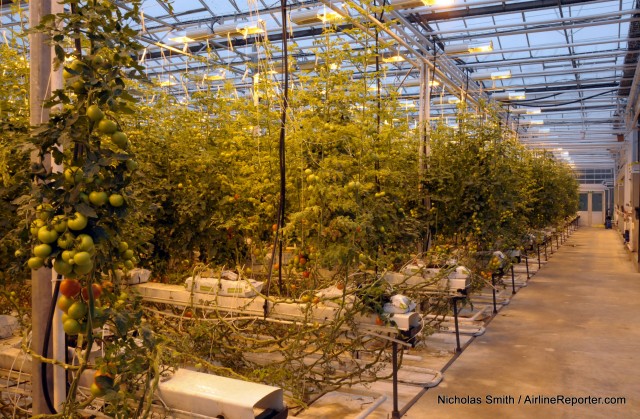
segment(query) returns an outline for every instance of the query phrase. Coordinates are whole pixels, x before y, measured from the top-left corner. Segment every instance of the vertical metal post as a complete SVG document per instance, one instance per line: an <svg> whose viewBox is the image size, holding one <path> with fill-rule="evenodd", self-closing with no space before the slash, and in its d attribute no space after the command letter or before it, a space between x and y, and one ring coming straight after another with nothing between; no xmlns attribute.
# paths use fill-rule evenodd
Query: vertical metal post
<svg viewBox="0 0 640 419"><path fill-rule="evenodd" d="M545 261L548 261L548 257L547 240L545 236L544 243L544 249Z"/></svg>
<svg viewBox="0 0 640 419"><path fill-rule="evenodd" d="M392 380L393 386L393 405L392 418L396 419L401 417L399 410L398 403L398 343L394 341L392 344L392 362L393 376Z"/></svg>
<svg viewBox="0 0 640 419"><path fill-rule="evenodd" d="M419 158L419 170L420 190L423 196L423 204L426 210L430 208L430 198L422 188L422 183L425 179L427 168L426 158L430 154L428 137L430 129L430 124L429 120L430 114L430 92L429 81L431 74L429 67L424 61L420 67L419 111L418 118L419 144L419 148L418 152ZM419 251L423 252L429 249L431 237L429 233L424 241L419 242Z"/></svg>
<svg viewBox="0 0 640 419"><path fill-rule="evenodd" d="M457 304L457 298L453 296L452 301L454 317L455 330L456 340L456 352L461 352L460 338L459 331L458 313Z"/></svg>
<svg viewBox="0 0 640 419"><path fill-rule="evenodd" d="M528 260L528 256L525 257L525 262L527 277L527 279L530 279L530 274Z"/></svg>
<svg viewBox="0 0 640 419"><path fill-rule="evenodd" d="M493 313L496 314L497 314L497 306L495 282L496 275L494 274L492 274L492 287L493 307Z"/></svg>
<svg viewBox="0 0 640 419"><path fill-rule="evenodd" d="M46 43L45 35L35 32L29 34L30 54L30 126L36 126L48 120L49 116L49 110L43 107L43 103L50 95L50 78L52 63L51 47ZM31 347L35 354L42 355L47 318L50 308L52 291L51 284L51 269L42 268L32 271L31 281L32 295L32 336ZM36 358L33 358L31 375L32 391L32 415L52 413L47 406L43 395L41 365ZM34 0L29 3L29 26L33 28L39 24L43 16L51 13L51 0ZM33 153L31 159L35 163L40 163L37 153ZM44 161L45 166L49 166L50 162Z"/></svg>
<svg viewBox="0 0 640 419"><path fill-rule="evenodd" d="M512 288L512 294L516 294L515 283L515 275L514 270L514 266L513 262L511 266L511 270Z"/></svg>

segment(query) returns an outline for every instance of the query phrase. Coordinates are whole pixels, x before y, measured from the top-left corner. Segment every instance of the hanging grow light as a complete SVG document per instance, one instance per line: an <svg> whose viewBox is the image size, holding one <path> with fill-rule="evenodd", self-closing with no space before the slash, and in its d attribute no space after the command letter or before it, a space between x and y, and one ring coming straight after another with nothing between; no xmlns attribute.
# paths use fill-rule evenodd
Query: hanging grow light
<svg viewBox="0 0 640 419"><path fill-rule="evenodd" d="M177 43L187 43L192 42L195 40L194 39L188 36L185 31L177 31L170 37L169 38L170 41Z"/></svg>
<svg viewBox="0 0 640 419"><path fill-rule="evenodd" d="M385 63L395 63L404 62L406 58L402 57L398 51L395 55L385 56L383 56L382 61Z"/></svg>
<svg viewBox="0 0 640 419"><path fill-rule="evenodd" d="M492 99L500 101L522 100L526 99L526 95L524 91L513 91L509 92L500 92L492 94L491 97Z"/></svg>
<svg viewBox="0 0 640 419"><path fill-rule="evenodd" d="M333 10L329 9L325 9L320 13L318 13L318 19L324 23L330 23L337 22L345 20L345 17L343 16L339 13Z"/></svg>
<svg viewBox="0 0 640 419"><path fill-rule="evenodd" d="M220 81L226 79L226 73L224 70L220 70L214 73L204 75L203 78L206 81Z"/></svg>
<svg viewBox="0 0 640 419"><path fill-rule="evenodd" d="M258 20L257 22L239 26L237 27L237 31L245 37L252 35L262 34L265 33L265 22L262 20Z"/></svg>
<svg viewBox="0 0 640 419"><path fill-rule="evenodd" d="M416 107L416 105L414 101L408 100L404 100L406 101L399 101L398 104L404 109L415 109Z"/></svg>
<svg viewBox="0 0 640 419"><path fill-rule="evenodd" d="M190 40L186 42L194 42L199 40L203 40L218 35L217 30L215 34L208 28L200 28L192 30L185 32L185 38Z"/></svg>
<svg viewBox="0 0 640 419"><path fill-rule="evenodd" d="M295 11L290 14L290 20L297 25L307 25L321 23L333 23L343 21L347 18L334 10L324 8L316 8L308 10L301 10Z"/></svg>
<svg viewBox="0 0 640 419"><path fill-rule="evenodd" d="M461 102L461 99L456 96L445 96L441 97L432 99L432 102L436 103L453 104L457 104Z"/></svg>
<svg viewBox="0 0 640 419"><path fill-rule="evenodd" d="M392 0L391 5L394 9L415 8L413 7L430 6L443 7L450 6L454 4L454 0Z"/></svg>
<svg viewBox="0 0 640 419"><path fill-rule="evenodd" d="M512 77L512 74L510 70L505 71L483 72L472 73L470 77L474 80L478 81L485 80L492 80L507 79Z"/></svg>
<svg viewBox="0 0 640 419"><path fill-rule="evenodd" d="M445 52L450 55L461 54L470 54L493 51L493 41L479 43L479 42L466 43L454 45L450 45L446 46Z"/></svg>
<svg viewBox="0 0 640 419"><path fill-rule="evenodd" d="M169 87L174 86L178 83L175 82L175 78L173 75L169 75L168 78L164 79L162 79L158 78L157 83L160 87Z"/></svg>
<svg viewBox="0 0 640 419"><path fill-rule="evenodd" d="M237 24L233 23L234 24L228 24L224 25L216 26L213 27L213 36L218 37L237 36L239 33Z"/></svg>
<svg viewBox="0 0 640 419"><path fill-rule="evenodd" d="M511 113L515 114L524 115L532 115L541 114L541 108L521 108L519 109L515 109L511 110Z"/></svg>

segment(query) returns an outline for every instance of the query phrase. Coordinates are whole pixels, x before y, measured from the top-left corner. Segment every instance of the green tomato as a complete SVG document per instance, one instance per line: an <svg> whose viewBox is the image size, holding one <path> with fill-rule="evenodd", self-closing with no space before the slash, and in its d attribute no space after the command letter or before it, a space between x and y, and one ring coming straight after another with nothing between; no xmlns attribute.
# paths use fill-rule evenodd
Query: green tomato
<svg viewBox="0 0 640 419"><path fill-rule="evenodd" d="M64 249L68 249L72 247L74 243L75 239L75 237L71 232L67 231L64 233L58 238L57 243L60 248Z"/></svg>
<svg viewBox="0 0 640 419"><path fill-rule="evenodd" d="M120 207L125 204L124 203L124 198L122 195L118 194L111 194L108 199L111 206L116 207Z"/></svg>
<svg viewBox="0 0 640 419"><path fill-rule="evenodd" d="M53 229L48 226L43 226L38 230L38 234L37 236L39 240L43 243L49 244L55 242L58 238L58 233Z"/></svg>
<svg viewBox="0 0 640 419"><path fill-rule="evenodd" d="M79 320L85 317L88 311L87 304L82 301L76 301L67 309L67 315L72 319Z"/></svg>
<svg viewBox="0 0 640 419"><path fill-rule="evenodd" d="M93 269L94 267L93 262L90 261L89 263L82 265L80 265L76 264L73 269L76 274L80 275L84 275L90 273Z"/></svg>
<svg viewBox="0 0 640 419"><path fill-rule="evenodd" d="M84 266L88 265L92 263L91 259L91 255L89 252L85 251L80 251L75 254L73 258L75 264L78 265Z"/></svg>
<svg viewBox="0 0 640 419"><path fill-rule="evenodd" d="M87 108L86 115L88 116L90 120L94 122L98 122L104 118L104 114L102 111L99 106L94 104L95 105L91 105Z"/></svg>
<svg viewBox="0 0 640 419"><path fill-rule="evenodd" d="M101 119L97 127L99 132L106 135L111 135L115 133L117 131L118 127L116 123L114 121L106 119Z"/></svg>
<svg viewBox="0 0 640 419"><path fill-rule="evenodd" d="M30 228L30 232L32 236L37 237L40 228L44 226L45 226L46 223L42 220L38 218L32 222Z"/></svg>
<svg viewBox="0 0 640 419"><path fill-rule="evenodd" d="M81 331L81 326L79 322L73 318L68 318L67 320L63 322L63 329L66 334L71 336L78 335Z"/></svg>
<svg viewBox="0 0 640 419"><path fill-rule="evenodd" d="M44 259L48 257L51 254L52 250L51 246L48 244L39 244L33 248L33 252L35 256Z"/></svg>
<svg viewBox="0 0 640 419"><path fill-rule="evenodd" d="M27 264L29 268L34 270L40 268L45 265L44 264L44 260L42 258L38 257L32 257L28 260Z"/></svg>
<svg viewBox="0 0 640 419"><path fill-rule="evenodd" d="M74 250L66 250L61 253L62 260L70 264L75 264L74 257L77 252Z"/></svg>
<svg viewBox="0 0 640 419"><path fill-rule="evenodd" d="M82 214L78 212L75 212L75 213L72 217L68 219L67 224L67 225L69 229L77 231L82 230L87 227L88 221L87 217Z"/></svg>
<svg viewBox="0 0 640 419"><path fill-rule="evenodd" d="M65 232L67 228L67 224L66 217L63 215L58 215L54 216L52 221L52 225L55 231L59 233L63 233Z"/></svg>
<svg viewBox="0 0 640 419"><path fill-rule="evenodd" d="M111 139L113 143L122 149L126 149L128 144L128 140L126 134L120 131L116 131L116 132L112 134Z"/></svg>
<svg viewBox="0 0 640 419"><path fill-rule="evenodd" d="M79 234L76 240L77 244L76 248L80 251L89 252L93 250L94 248L94 242L91 236L87 234Z"/></svg>
<svg viewBox="0 0 640 419"><path fill-rule="evenodd" d="M90 203L97 206L101 206L105 205L108 199L108 196L106 192L102 191L92 191L89 195L89 199Z"/></svg>
<svg viewBox="0 0 640 419"><path fill-rule="evenodd" d="M36 209L36 214L38 218L44 221L48 221L51 217L54 211L53 207L49 204L47 203L43 203L45 204L38 205Z"/></svg>
<svg viewBox="0 0 640 419"><path fill-rule="evenodd" d="M57 302L57 307L66 314L71 306L75 301L74 299L63 295L60 295Z"/></svg>
<svg viewBox="0 0 640 419"><path fill-rule="evenodd" d="M81 182L84 176L83 170L81 168L74 166L65 169L64 174L65 181L73 185Z"/></svg>
<svg viewBox="0 0 640 419"><path fill-rule="evenodd" d="M72 265L68 264L68 263L61 259L56 259L54 262L53 267L55 271L59 274L63 275L67 275L72 272L73 269Z"/></svg>

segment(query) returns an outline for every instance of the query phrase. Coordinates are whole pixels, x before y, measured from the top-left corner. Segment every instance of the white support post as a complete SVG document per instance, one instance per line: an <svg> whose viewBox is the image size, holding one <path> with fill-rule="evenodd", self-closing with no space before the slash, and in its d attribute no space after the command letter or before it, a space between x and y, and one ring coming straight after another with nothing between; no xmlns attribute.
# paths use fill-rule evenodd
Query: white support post
<svg viewBox="0 0 640 419"><path fill-rule="evenodd" d="M65 334L62 325L62 311L56 308L52 321L51 339L52 341L52 353L51 357L57 361L64 362L67 349L65 342ZM53 382L52 386L53 398L53 405L59 412L66 399L66 387L67 381L66 372L64 368L60 366L53 366ZM51 67L51 92L64 88L64 83L62 75L62 69L61 67L56 70ZM64 5L54 1L51 5L51 13L58 14L64 12ZM52 160L50 169L54 172L63 172L63 165L56 165ZM62 279L54 269L52 272L52 285L55 286L55 282ZM55 55L54 48L51 46L51 60Z"/></svg>
<svg viewBox="0 0 640 419"><path fill-rule="evenodd" d="M49 116L49 110L43 107L43 102L50 94L50 77L52 58L51 49L45 42L45 35L38 33L29 33L30 51L30 126L36 126L46 121ZM51 300L51 269L42 268L32 271L32 336L31 347L36 354L42 354L46 324ZM50 413L45 401L41 383L42 378L41 369L41 363L33 359L31 376L33 404L32 409L32 415ZM42 17L51 13L51 0L34 0L29 3L30 27L34 27L38 25ZM31 161L37 160L38 156L34 154ZM50 162L42 162L46 165Z"/></svg>
<svg viewBox="0 0 640 419"><path fill-rule="evenodd" d="M427 169L426 159L430 151L428 138L430 130L430 94L431 90L429 84L431 76L431 72L427 64L423 62L420 66L420 79L419 102L419 118L418 122L419 132L419 180L424 181ZM421 193L425 194L423 204L427 209L430 208L430 201L429 197L420 184L420 189ZM420 244L420 252L427 251L431 238L427 237L425 242Z"/></svg>

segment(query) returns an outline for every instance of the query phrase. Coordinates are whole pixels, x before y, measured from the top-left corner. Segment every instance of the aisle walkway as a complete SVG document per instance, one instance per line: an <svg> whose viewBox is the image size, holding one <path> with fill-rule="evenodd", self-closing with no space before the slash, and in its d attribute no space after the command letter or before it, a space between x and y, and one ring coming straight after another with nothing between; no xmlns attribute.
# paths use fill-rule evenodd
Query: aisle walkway
<svg viewBox="0 0 640 419"><path fill-rule="evenodd" d="M445 373L444 380L438 387L428 390L404 416L411 419L446 418L466 419L472 418L640 418L640 274L636 273L616 231L583 227L573 234L569 240L512 300L488 326L486 334L476 339L461 355ZM594 405L524 404L527 396L558 396L570 397L625 397L626 403L617 405ZM502 397L502 401L510 404L487 404L487 396ZM479 398L482 403L478 405L462 404L462 399ZM444 403L441 398L445 396L450 403Z"/></svg>

